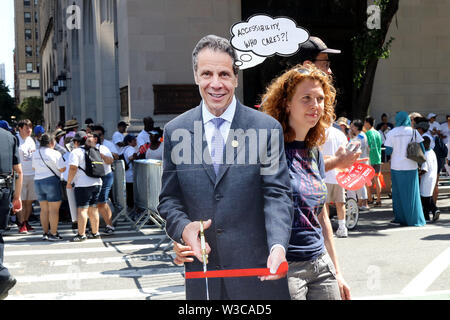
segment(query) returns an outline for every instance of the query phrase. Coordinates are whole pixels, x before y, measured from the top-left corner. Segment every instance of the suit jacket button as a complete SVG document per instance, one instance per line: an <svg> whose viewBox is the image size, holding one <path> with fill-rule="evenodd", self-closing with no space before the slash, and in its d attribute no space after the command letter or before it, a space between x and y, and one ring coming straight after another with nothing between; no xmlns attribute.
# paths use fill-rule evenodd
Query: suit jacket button
<svg viewBox="0 0 450 320"><path fill-rule="evenodd" d="M219 234L223 233L224 230L222 229L218 229L217 228L216 233Z"/></svg>
<svg viewBox="0 0 450 320"><path fill-rule="evenodd" d="M220 194L216 194L215 197L216 200L218 201L222 199L224 197Z"/></svg>

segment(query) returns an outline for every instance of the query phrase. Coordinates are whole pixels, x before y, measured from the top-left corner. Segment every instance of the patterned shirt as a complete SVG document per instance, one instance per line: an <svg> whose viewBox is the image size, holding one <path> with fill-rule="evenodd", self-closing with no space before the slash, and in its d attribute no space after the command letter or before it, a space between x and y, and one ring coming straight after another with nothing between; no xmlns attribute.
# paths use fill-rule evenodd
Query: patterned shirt
<svg viewBox="0 0 450 320"><path fill-rule="evenodd" d="M286 144L286 155L289 171L293 195L294 213L294 217L289 245L287 255L287 261L310 261L315 259L324 252L324 240L321 226L318 220L318 216L321 212L326 200L327 192L327 188L324 180L325 176L325 170L323 156L319 151L315 154L308 149L303 141L296 141Z"/></svg>

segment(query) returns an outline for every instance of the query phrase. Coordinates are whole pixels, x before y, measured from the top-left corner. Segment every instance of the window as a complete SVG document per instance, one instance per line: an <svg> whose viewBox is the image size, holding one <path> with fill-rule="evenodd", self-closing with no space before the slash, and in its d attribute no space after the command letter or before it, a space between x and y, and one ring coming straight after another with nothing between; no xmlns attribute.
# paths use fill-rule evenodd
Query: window
<svg viewBox="0 0 450 320"><path fill-rule="evenodd" d="M37 6L38 4L38 0L34 0L34 5Z"/></svg>
<svg viewBox="0 0 450 320"><path fill-rule="evenodd" d="M24 22L27 23L31 23L31 13L29 12L25 12L24 15Z"/></svg>
<svg viewBox="0 0 450 320"><path fill-rule="evenodd" d="M38 13L36 10L35 15L35 23L38 23Z"/></svg>
<svg viewBox="0 0 450 320"><path fill-rule="evenodd" d="M32 36L31 29L25 29L25 40L31 40L32 38Z"/></svg>
<svg viewBox="0 0 450 320"><path fill-rule="evenodd" d="M36 68L37 73L41 72L40 71L40 63L37 63Z"/></svg>
<svg viewBox="0 0 450 320"><path fill-rule="evenodd" d="M38 34L38 30L36 27L35 32L35 39L38 40L39 39Z"/></svg>
<svg viewBox="0 0 450 320"><path fill-rule="evenodd" d="M31 57L33 56L32 47L28 45L25 47L25 53L27 57Z"/></svg>
<svg viewBox="0 0 450 320"><path fill-rule="evenodd" d="M29 73L33 72L33 63L27 63L26 66L26 72Z"/></svg>
<svg viewBox="0 0 450 320"><path fill-rule="evenodd" d="M36 49L36 57L39 57L39 46L37 46Z"/></svg>
<svg viewBox="0 0 450 320"><path fill-rule="evenodd" d="M25 7L29 7L31 3L31 1L29 0L24 0L24 5Z"/></svg>
<svg viewBox="0 0 450 320"><path fill-rule="evenodd" d="M28 79L26 80L27 84L27 89L39 89L39 80L35 79Z"/></svg>

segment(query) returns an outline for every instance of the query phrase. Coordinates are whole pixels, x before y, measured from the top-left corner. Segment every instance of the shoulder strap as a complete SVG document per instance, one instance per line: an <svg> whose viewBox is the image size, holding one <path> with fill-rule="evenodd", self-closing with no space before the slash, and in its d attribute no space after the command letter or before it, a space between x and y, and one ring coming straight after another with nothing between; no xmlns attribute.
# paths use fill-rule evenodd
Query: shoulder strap
<svg viewBox="0 0 450 320"><path fill-rule="evenodd" d="M55 174L55 173L47 164L43 158L41 153L40 151L40 147L39 149L39 154L42 160L47 167L56 177L60 179L61 177Z"/></svg>

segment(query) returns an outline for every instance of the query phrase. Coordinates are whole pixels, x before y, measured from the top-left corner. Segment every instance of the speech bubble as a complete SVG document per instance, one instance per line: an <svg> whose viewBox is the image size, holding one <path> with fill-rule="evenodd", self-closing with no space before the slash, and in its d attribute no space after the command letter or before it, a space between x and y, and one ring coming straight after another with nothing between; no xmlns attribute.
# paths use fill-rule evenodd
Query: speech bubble
<svg viewBox="0 0 450 320"><path fill-rule="evenodd" d="M296 22L288 17L278 17L274 18L264 14L252 15L246 22L240 22L233 25L230 31L232 35L230 43L238 52L239 61L237 65L241 64L239 68L243 69L256 65L264 61L265 58L275 55L286 56L294 55L299 49L299 45L303 43L309 39L309 32L305 29L297 26ZM256 57L262 57L262 59Z"/></svg>
<svg viewBox="0 0 450 320"><path fill-rule="evenodd" d="M240 70L242 70L250 68L255 66L261 63L265 60L266 60L266 57L262 57L257 55L250 51L246 52L240 51L235 49L235 51L238 57L238 61L235 62L235 65L239 67Z"/></svg>

